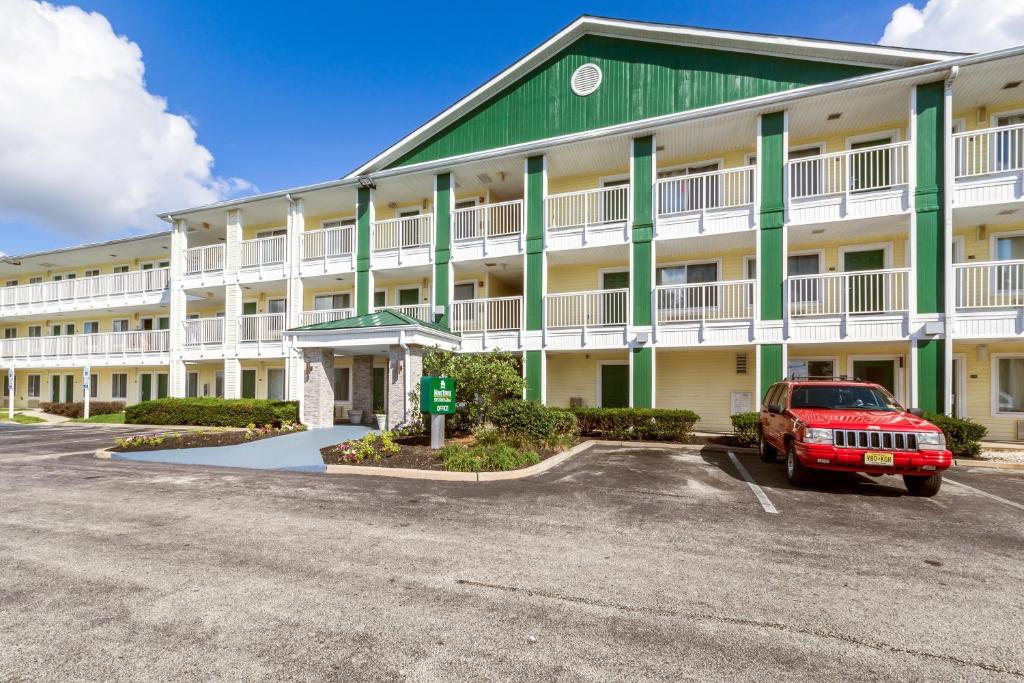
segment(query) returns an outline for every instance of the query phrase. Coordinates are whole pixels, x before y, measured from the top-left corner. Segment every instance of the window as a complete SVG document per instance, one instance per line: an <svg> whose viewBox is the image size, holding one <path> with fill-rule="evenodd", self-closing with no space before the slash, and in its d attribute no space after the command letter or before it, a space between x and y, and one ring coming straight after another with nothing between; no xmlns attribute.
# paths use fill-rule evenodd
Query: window
<svg viewBox="0 0 1024 683"><path fill-rule="evenodd" d="M718 281L718 263L712 262L660 267L656 269L656 285L680 285L706 283L712 283ZM671 309L707 308L717 306L717 289L713 285L705 287L689 287L679 290L669 290L660 292L658 296L660 306L666 306Z"/></svg>
<svg viewBox="0 0 1024 683"><path fill-rule="evenodd" d="M659 179L675 177L692 176L678 182L659 184L658 209L660 214L669 214L717 207L721 205L721 189L722 177L718 175L706 175L720 170L718 161L697 166L689 166L659 171L657 175Z"/></svg>
<svg viewBox="0 0 1024 683"><path fill-rule="evenodd" d="M256 238L260 239L279 236L286 235L288 229L284 228L275 229L262 231L256 233Z"/></svg>
<svg viewBox="0 0 1024 683"><path fill-rule="evenodd" d="M453 293L455 301L465 301L475 299L475 283L471 282L469 283L462 283L454 285Z"/></svg>
<svg viewBox="0 0 1024 683"><path fill-rule="evenodd" d="M346 402L350 400L350 368L344 367L336 367L334 370L334 400L337 402Z"/></svg>
<svg viewBox="0 0 1024 683"><path fill-rule="evenodd" d="M84 273L84 277L96 277L100 275L100 269L87 269Z"/></svg>
<svg viewBox="0 0 1024 683"><path fill-rule="evenodd" d="M600 206L600 215L597 222L613 222L626 220L628 216L629 192L616 191L602 194L602 202ZM602 181L602 186L606 188L629 186L629 177L620 179L611 179Z"/></svg>
<svg viewBox="0 0 1024 683"><path fill-rule="evenodd" d="M43 281L43 277L41 276L34 276L29 278L29 284L41 284Z"/></svg>
<svg viewBox="0 0 1024 683"><path fill-rule="evenodd" d="M2 388L2 395L6 400L10 395L10 387L6 377L2 379L3 390Z"/></svg>
<svg viewBox="0 0 1024 683"><path fill-rule="evenodd" d="M115 265L112 269L112 273L127 273L130 269L130 265Z"/></svg>
<svg viewBox="0 0 1024 683"><path fill-rule="evenodd" d="M1014 235L1005 237L996 237L995 242L995 260L1024 260L1024 235Z"/></svg>
<svg viewBox="0 0 1024 683"><path fill-rule="evenodd" d="M224 371L217 371L215 374L215 396L218 398L224 398Z"/></svg>
<svg viewBox="0 0 1024 683"><path fill-rule="evenodd" d="M351 308L351 294L346 293L342 294L315 295L314 299L314 309L319 311L324 310L335 310Z"/></svg>
<svg viewBox="0 0 1024 683"><path fill-rule="evenodd" d="M284 400L285 394L285 371L281 368L271 368L267 370L267 398L271 400Z"/></svg>
<svg viewBox="0 0 1024 683"><path fill-rule="evenodd" d="M29 375L27 385L27 394L29 398L39 398L41 394L41 375Z"/></svg>
<svg viewBox="0 0 1024 683"><path fill-rule="evenodd" d="M996 170L1000 171L1018 169L1024 166L1024 144L1019 129L999 133L996 142ZM1024 114L1019 113L997 117L996 127L1016 126L1024 123Z"/></svg>
<svg viewBox="0 0 1024 683"><path fill-rule="evenodd" d="M788 364L788 377L793 378L822 377L832 378L836 377L834 360L829 359L823 360L809 360L791 359Z"/></svg>
<svg viewBox="0 0 1024 683"><path fill-rule="evenodd" d="M163 260L158 262L158 268L165 269L170 267L170 261L168 260Z"/></svg>
<svg viewBox="0 0 1024 683"><path fill-rule="evenodd" d="M90 393L89 395L91 399L98 399L99 395L99 385L100 383L98 374L91 374L90 379Z"/></svg>
<svg viewBox="0 0 1024 683"><path fill-rule="evenodd" d="M824 166L820 158L791 166L790 179L790 195L795 198L814 196L824 193ZM823 150L819 144L800 149L790 150L788 154L788 160L793 161L820 156Z"/></svg>
<svg viewBox="0 0 1024 683"><path fill-rule="evenodd" d="M791 277L807 275L816 275L820 273L820 254L797 254L789 256L787 260L788 276ZM797 304L805 302L817 302L819 285L817 278L805 278L793 281L790 290L792 299L791 303Z"/></svg>
<svg viewBox="0 0 1024 683"><path fill-rule="evenodd" d="M96 321L91 321L83 323L83 333L88 334L95 334L99 332L99 323Z"/></svg>
<svg viewBox="0 0 1024 683"><path fill-rule="evenodd" d="M999 413L1024 413L1024 356L1019 357L1005 357L997 358L997 408Z"/></svg>
<svg viewBox="0 0 1024 683"><path fill-rule="evenodd" d="M374 308L381 308L386 306L386 290L378 290L374 292Z"/></svg>
<svg viewBox="0 0 1024 683"><path fill-rule="evenodd" d="M417 288L399 289L398 292L398 304L401 306L407 306L419 304L420 291L418 287Z"/></svg>
<svg viewBox="0 0 1024 683"><path fill-rule="evenodd" d="M128 393L128 377L126 373L113 373L111 376L111 397L114 399L127 399Z"/></svg>
<svg viewBox="0 0 1024 683"><path fill-rule="evenodd" d="M187 374L187 388L186 386L187 397L192 398L198 397L199 374L196 372L192 372Z"/></svg>
<svg viewBox="0 0 1024 683"><path fill-rule="evenodd" d="M354 226L356 222L354 218L347 218L345 219L340 219L325 221L322 222L321 227L323 229L329 229L350 226Z"/></svg>
<svg viewBox="0 0 1024 683"><path fill-rule="evenodd" d="M1018 294L1018 298L1024 291L1024 283L1022 279L1024 268L1018 263L997 266L995 274L999 294ZM995 238L995 261L1024 261L1024 234ZM1017 301L1016 303L1024 303L1024 301Z"/></svg>
<svg viewBox="0 0 1024 683"><path fill-rule="evenodd" d="M19 281L15 279L16 280L8 280L5 285L7 287L14 287L18 286Z"/></svg>
<svg viewBox="0 0 1024 683"><path fill-rule="evenodd" d="M129 319L116 319L112 321L112 331L117 332L125 332L129 331Z"/></svg>
<svg viewBox="0 0 1024 683"><path fill-rule="evenodd" d="M286 311L286 299L269 299L267 302L267 312L272 314L283 313Z"/></svg>
<svg viewBox="0 0 1024 683"><path fill-rule="evenodd" d="M28 326L28 337L42 337L42 327L38 325Z"/></svg>
<svg viewBox="0 0 1024 683"><path fill-rule="evenodd" d="M891 175L892 153L889 149L877 149L873 151L864 151L891 144L893 140L892 135L879 138L850 143L850 151L861 150L860 154L852 155L849 162L850 184L852 192L883 189L890 187L892 183Z"/></svg>
<svg viewBox="0 0 1024 683"><path fill-rule="evenodd" d="M17 328L4 328L4 338L6 339L17 338Z"/></svg>

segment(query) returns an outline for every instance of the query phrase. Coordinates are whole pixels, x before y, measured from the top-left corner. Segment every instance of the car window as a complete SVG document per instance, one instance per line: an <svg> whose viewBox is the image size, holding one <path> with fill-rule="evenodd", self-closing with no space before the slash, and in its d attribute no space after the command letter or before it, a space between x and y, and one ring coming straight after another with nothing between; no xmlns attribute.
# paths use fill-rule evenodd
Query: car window
<svg viewBox="0 0 1024 683"><path fill-rule="evenodd" d="M783 410L787 407L787 403L789 386L785 384L781 384L780 386L774 402L779 408Z"/></svg>
<svg viewBox="0 0 1024 683"><path fill-rule="evenodd" d="M796 388L793 393L792 408L818 408L836 410L869 410L902 411L901 407L891 395L877 387L853 385L804 385Z"/></svg>
<svg viewBox="0 0 1024 683"><path fill-rule="evenodd" d="M765 406L773 405L773 398L777 395L780 385L776 384L771 386L766 394L763 402Z"/></svg>

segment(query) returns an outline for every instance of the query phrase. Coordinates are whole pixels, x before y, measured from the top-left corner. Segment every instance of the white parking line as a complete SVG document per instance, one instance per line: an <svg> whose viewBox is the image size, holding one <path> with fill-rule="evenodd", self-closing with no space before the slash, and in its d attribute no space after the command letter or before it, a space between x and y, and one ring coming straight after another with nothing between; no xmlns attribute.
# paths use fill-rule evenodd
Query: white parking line
<svg viewBox="0 0 1024 683"><path fill-rule="evenodd" d="M947 477L943 480L947 483L964 488L983 496L1022 510L1024 510L1024 505L995 495L968 485L950 479Z"/></svg>
<svg viewBox="0 0 1024 683"><path fill-rule="evenodd" d="M747 470L743 466L733 452L729 450L728 455L734 465L740 473L762 506L766 513L778 514L778 511L760 486L754 480Z"/></svg>

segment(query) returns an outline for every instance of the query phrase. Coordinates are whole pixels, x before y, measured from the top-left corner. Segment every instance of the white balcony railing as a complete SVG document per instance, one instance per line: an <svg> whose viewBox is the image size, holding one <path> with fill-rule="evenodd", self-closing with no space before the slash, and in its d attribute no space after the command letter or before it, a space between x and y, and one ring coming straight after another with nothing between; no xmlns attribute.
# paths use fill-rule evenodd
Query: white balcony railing
<svg viewBox="0 0 1024 683"><path fill-rule="evenodd" d="M629 216L630 198L630 185L619 185L590 190L551 195L546 198L547 229L552 231L576 229L587 229L604 225L627 222Z"/></svg>
<svg viewBox="0 0 1024 683"><path fill-rule="evenodd" d="M0 340L0 359L16 360L21 359L40 359L48 361L63 358L105 357L167 352L169 348L169 330L146 330L142 331L116 332L38 337L25 337Z"/></svg>
<svg viewBox="0 0 1024 683"><path fill-rule="evenodd" d="M654 304L658 323L697 322L735 320L753 318L754 286L755 280L742 280L663 286L655 287Z"/></svg>
<svg viewBox="0 0 1024 683"><path fill-rule="evenodd" d="M961 263L953 265L956 284L956 308L960 310L1024 307L1024 260L1001 261Z"/></svg>
<svg viewBox="0 0 1024 683"><path fill-rule="evenodd" d="M753 205L756 173L756 166L747 166L742 168L728 169L699 174L671 177L658 180L656 185L657 211L659 218L689 212Z"/></svg>
<svg viewBox="0 0 1024 683"><path fill-rule="evenodd" d="M0 306L37 305L78 300L101 300L128 295L162 291L167 288L169 277L169 269L161 268L47 282L0 288Z"/></svg>
<svg viewBox="0 0 1024 683"><path fill-rule="evenodd" d="M545 296L545 323L548 329L578 327L583 328L626 325L628 313L628 288L557 294L549 294Z"/></svg>
<svg viewBox="0 0 1024 683"><path fill-rule="evenodd" d="M185 275L195 275L203 273L222 271L224 267L225 247L222 243L213 245L194 247L187 249Z"/></svg>
<svg viewBox="0 0 1024 683"><path fill-rule="evenodd" d="M352 254L354 250L354 228L350 225L340 227L305 232L303 236L303 260L324 259L332 257L344 256Z"/></svg>
<svg viewBox="0 0 1024 683"><path fill-rule="evenodd" d="M401 218L377 221L373 225L373 238L372 242L374 251L400 250L431 245L432 239L432 214L422 214Z"/></svg>
<svg viewBox="0 0 1024 683"><path fill-rule="evenodd" d="M380 312L388 310L400 313L425 322L433 322L432 308L430 304L418 304L414 305L401 305L378 307L374 307L374 312Z"/></svg>
<svg viewBox="0 0 1024 683"><path fill-rule="evenodd" d="M266 313L264 314L255 314L243 315L238 318L239 331L238 338L239 342L270 342L281 341L282 333L285 328L285 313Z"/></svg>
<svg viewBox="0 0 1024 683"><path fill-rule="evenodd" d="M523 297L514 296L457 301L452 303L450 309L450 329L454 332L464 333L517 330L521 328Z"/></svg>
<svg viewBox="0 0 1024 683"><path fill-rule="evenodd" d="M352 317L354 314L354 310L350 308L344 309L335 309L306 311L302 312L300 318L300 325L304 326L336 321Z"/></svg>
<svg viewBox="0 0 1024 683"><path fill-rule="evenodd" d="M266 266L282 265L285 261L287 252L287 236L281 235L271 237L259 238L241 241L241 268L256 268Z"/></svg>
<svg viewBox="0 0 1024 683"><path fill-rule="evenodd" d="M477 240L519 234L522 230L522 222L523 200L515 200L506 202L455 209L452 213L452 234L455 241Z"/></svg>
<svg viewBox="0 0 1024 683"><path fill-rule="evenodd" d="M787 161L788 192L790 199L800 199L892 189L908 183L907 166L910 143L902 142Z"/></svg>
<svg viewBox="0 0 1024 683"><path fill-rule="evenodd" d="M787 284L789 315L794 316L820 316L854 314L885 314L906 312L909 308L908 284L910 269L888 269L886 270L862 271L792 276L788 278Z"/></svg>
<svg viewBox="0 0 1024 683"><path fill-rule="evenodd" d="M952 138L954 153L954 178L959 179L1009 171L1019 171L1024 169L1024 124L999 127L954 134Z"/></svg>
<svg viewBox="0 0 1024 683"><path fill-rule="evenodd" d="M214 317L210 318L202 318L186 319L185 324L185 338L184 342L186 346L192 346L210 344L222 344L224 340L224 334L225 326L223 317Z"/></svg>

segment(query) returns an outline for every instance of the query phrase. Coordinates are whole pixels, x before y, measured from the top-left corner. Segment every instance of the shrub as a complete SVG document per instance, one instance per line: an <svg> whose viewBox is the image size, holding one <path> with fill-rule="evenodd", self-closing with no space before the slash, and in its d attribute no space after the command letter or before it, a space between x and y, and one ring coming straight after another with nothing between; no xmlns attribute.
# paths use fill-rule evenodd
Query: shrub
<svg viewBox="0 0 1024 683"><path fill-rule="evenodd" d="M687 442L692 435L693 426L700 418L696 413L687 410L631 408L579 408L572 411L578 419L581 434L624 440L649 440Z"/></svg>
<svg viewBox="0 0 1024 683"><path fill-rule="evenodd" d="M500 401L521 396L525 388L520 359L512 353L499 351L465 354L432 349L424 358L423 375L446 376L456 380L456 401L459 407L456 414L448 416L447 427L452 431L469 431L483 424L488 420L491 409ZM415 402L419 403L418 386L413 393Z"/></svg>
<svg viewBox="0 0 1024 683"><path fill-rule="evenodd" d="M395 432L385 431L379 434L373 433L367 433L362 438L349 441L340 444L334 448L334 453L340 456L343 461L350 463L359 463L369 460L380 462L382 458L397 454L400 450L400 446L394 442Z"/></svg>
<svg viewBox="0 0 1024 683"><path fill-rule="evenodd" d="M987 434L987 427L969 419L953 417L940 414L929 413L924 416L942 430L945 436L948 449L957 457L977 457L981 452L980 442Z"/></svg>
<svg viewBox="0 0 1024 683"><path fill-rule="evenodd" d="M508 444L500 443L493 446L477 445L471 448L455 444L446 446L438 452L444 464L446 470L453 471L475 472L484 471L504 471L516 469L540 462L540 456L534 451L518 449Z"/></svg>
<svg viewBox="0 0 1024 683"><path fill-rule="evenodd" d="M545 406L539 403L515 399L504 401L495 406L491 412L491 421L502 434L516 443L529 446L552 447L564 445L577 437L580 430L578 420L572 412L559 408Z"/></svg>
<svg viewBox="0 0 1024 683"><path fill-rule="evenodd" d="M746 412L732 415L731 420L733 427L733 433L734 437L739 444L745 446L749 446L756 445L759 441L759 415L755 412Z"/></svg>
<svg viewBox="0 0 1024 683"><path fill-rule="evenodd" d="M221 427L246 427L251 424L279 426L285 423L298 423L298 402L250 399L189 398L165 398L135 404L126 409L125 422L133 424L216 426Z"/></svg>
<svg viewBox="0 0 1024 683"><path fill-rule="evenodd" d="M40 409L47 413L72 418L79 418L84 417L84 402L62 402L58 403L50 402L41 402ZM117 413L125 410L125 406L124 402L118 401L90 401L90 415L95 415Z"/></svg>

